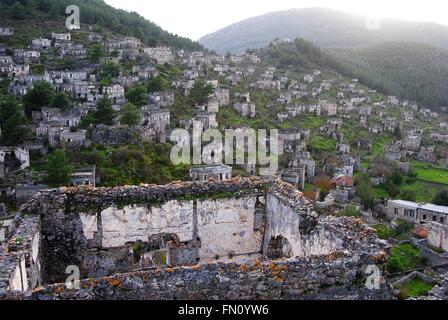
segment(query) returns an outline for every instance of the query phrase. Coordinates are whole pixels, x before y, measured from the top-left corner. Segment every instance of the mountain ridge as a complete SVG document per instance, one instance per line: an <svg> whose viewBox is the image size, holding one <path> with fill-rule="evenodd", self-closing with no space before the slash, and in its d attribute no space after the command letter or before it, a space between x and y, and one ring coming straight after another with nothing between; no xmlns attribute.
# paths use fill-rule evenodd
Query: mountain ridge
<svg viewBox="0 0 448 320"><path fill-rule="evenodd" d="M235 23L215 32L202 37L199 41L204 47L222 53L230 52L235 53L241 53L248 49L263 48L276 38L302 38L313 42L322 47L346 47L351 48L378 45L386 41L414 41L420 43L425 43L444 48L448 48L448 26L430 22L417 22L388 18L379 19L379 25L375 25L375 21L368 20L366 16L343 12L328 8L314 7L315 8L293 9L273 12L251 18Z"/></svg>

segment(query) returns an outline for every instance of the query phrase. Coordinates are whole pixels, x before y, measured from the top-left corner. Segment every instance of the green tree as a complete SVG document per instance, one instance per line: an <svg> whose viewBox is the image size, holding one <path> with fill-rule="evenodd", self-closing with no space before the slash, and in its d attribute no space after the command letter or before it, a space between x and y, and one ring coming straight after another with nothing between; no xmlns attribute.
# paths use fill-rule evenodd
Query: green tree
<svg viewBox="0 0 448 320"><path fill-rule="evenodd" d="M106 97L98 101L94 115L95 120L95 124L113 125L114 124L115 114L111 101Z"/></svg>
<svg viewBox="0 0 448 320"><path fill-rule="evenodd" d="M15 1L15 2L12 8L12 15L13 19L18 20L22 20L26 18L26 10L24 6L19 2L21 1Z"/></svg>
<svg viewBox="0 0 448 320"><path fill-rule="evenodd" d="M374 205L374 201L375 199L373 195L373 189L370 183L369 177L366 175L361 175L355 179L356 189L356 195L360 198L361 202L366 209L373 209Z"/></svg>
<svg viewBox="0 0 448 320"><path fill-rule="evenodd" d="M414 190L403 190L400 195L400 198L403 200L415 202L416 200L416 194Z"/></svg>
<svg viewBox="0 0 448 320"><path fill-rule="evenodd" d="M117 78L120 74L120 66L114 63L110 62L109 62L102 65L101 68L100 75L101 73L101 79L108 79Z"/></svg>
<svg viewBox="0 0 448 320"><path fill-rule="evenodd" d="M23 97L23 101L25 105L26 114L31 115L32 111L40 111L41 107L48 106L51 102L54 94L53 90L51 86L48 82L44 81L37 81L33 84L33 88Z"/></svg>
<svg viewBox="0 0 448 320"><path fill-rule="evenodd" d="M401 185L403 181L403 175L401 171L397 170L395 170L391 176L390 178L395 185Z"/></svg>
<svg viewBox="0 0 448 320"><path fill-rule="evenodd" d="M51 106L54 108L66 109L69 105L70 103L70 99L68 95L64 92L59 92L54 95L51 102Z"/></svg>
<svg viewBox="0 0 448 320"><path fill-rule="evenodd" d="M141 107L147 104L148 99L148 95L145 87L141 85L136 85L132 87L131 87L126 94L126 98L128 101L136 106Z"/></svg>
<svg viewBox="0 0 448 320"><path fill-rule="evenodd" d="M442 190L438 192L433 200L433 203L437 205L444 206L448 206L448 190Z"/></svg>
<svg viewBox="0 0 448 320"><path fill-rule="evenodd" d="M123 107L121 111L120 122L123 124L130 126L134 126L139 124L141 120L141 117L138 109L134 104L130 103L129 103L124 106Z"/></svg>
<svg viewBox="0 0 448 320"><path fill-rule="evenodd" d="M1 140L3 144L10 145L15 145L20 143L24 141L30 133L25 116L24 115L22 107L18 103L16 99L12 97L8 97L5 101L0 104L0 122L2 127L2 131Z"/></svg>
<svg viewBox="0 0 448 320"><path fill-rule="evenodd" d="M167 90L169 87L169 81L164 77L159 75L150 80L149 80L147 88L148 88L148 92L155 92Z"/></svg>
<svg viewBox="0 0 448 320"><path fill-rule="evenodd" d="M98 63L100 59L104 55L103 50L101 44L93 44L89 49L88 56L89 54L89 59L93 62Z"/></svg>
<svg viewBox="0 0 448 320"><path fill-rule="evenodd" d="M189 97L192 103L193 104L197 104L195 103L202 105L208 102L208 98L211 93L213 92L213 88L210 84L206 84L204 81L200 80L196 81L192 89L191 89Z"/></svg>
<svg viewBox="0 0 448 320"><path fill-rule="evenodd" d="M54 187L63 186L69 186L71 179L72 168L66 155L64 151L60 149L55 149L50 155L47 159L46 164L46 168L47 174L46 181L50 186Z"/></svg>
<svg viewBox="0 0 448 320"><path fill-rule="evenodd" d="M388 179L385 185L385 189L389 196L394 197L398 196L400 194L400 190L398 186L394 183L392 179Z"/></svg>

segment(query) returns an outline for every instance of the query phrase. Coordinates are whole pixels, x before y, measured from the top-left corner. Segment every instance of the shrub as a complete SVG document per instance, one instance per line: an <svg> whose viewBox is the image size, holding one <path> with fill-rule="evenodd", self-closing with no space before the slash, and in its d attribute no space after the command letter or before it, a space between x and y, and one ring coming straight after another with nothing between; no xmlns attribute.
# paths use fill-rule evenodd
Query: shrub
<svg viewBox="0 0 448 320"><path fill-rule="evenodd" d="M390 258L387 267L388 271L392 273L403 272L418 268L424 266L426 263L426 259L421 255L421 251L417 248L409 244L405 243L392 247Z"/></svg>

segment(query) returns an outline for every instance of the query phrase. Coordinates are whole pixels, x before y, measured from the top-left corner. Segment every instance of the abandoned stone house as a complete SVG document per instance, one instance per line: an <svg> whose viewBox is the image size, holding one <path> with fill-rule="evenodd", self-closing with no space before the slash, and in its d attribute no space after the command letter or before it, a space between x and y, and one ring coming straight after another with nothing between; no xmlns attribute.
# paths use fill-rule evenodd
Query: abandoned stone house
<svg viewBox="0 0 448 320"><path fill-rule="evenodd" d="M103 88L102 94L106 96L111 100L113 104L116 104L121 105L125 103L125 89L120 85L117 84L109 86Z"/></svg>
<svg viewBox="0 0 448 320"><path fill-rule="evenodd" d="M13 36L14 34L14 29L10 27L0 27L0 36Z"/></svg>
<svg viewBox="0 0 448 320"><path fill-rule="evenodd" d="M18 64L31 64L31 63L39 61L40 57L40 52L35 50L15 49L14 52L14 62Z"/></svg>
<svg viewBox="0 0 448 320"><path fill-rule="evenodd" d="M383 268L387 259L388 246L364 225L351 218L319 218L312 205L302 194L291 186L278 181L267 181L254 178L235 181L196 183L180 183L163 186L124 187L109 189L76 188L44 191L24 206L4 240L9 253L0 260L0 298L31 299L98 299L106 294L108 299L190 299L202 291L219 299L252 299L263 297L267 299L340 299L344 297L363 299L383 299L392 297L392 287L383 279L379 290L369 290L353 285L358 274L367 275L366 266L373 263ZM51 285L65 282L65 270L71 264L80 268L81 282L80 289L68 290L62 285ZM280 290L273 281L279 277L288 277L299 292L291 293L291 285L284 283ZM126 292L117 283L140 283ZM319 279L318 283L310 273L311 268ZM214 285L221 276L229 279ZM267 260L254 265L254 259ZM179 297L179 284L184 289ZM205 281L201 284L196 281L199 277ZM14 241L20 235L22 242Z"/></svg>
<svg viewBox="0 0 448 320"><path fill-rule="evenodd" d="M410 151L418 151L420 147L422 139L421 135L417 134L410 134L406 135L403 141L403 148Z"/></svg>
<svg viewBox="0 0 448 320"><path fill-rule="evenodd" d="M69 33L51 33L51 38L55 44L61 44L72 41L71 40L71 34Z"/></svg>
<svg viewBox="0 0 448 320"><path fill-rule="evenodd" d="M446 134L442 134L434 133L430 135L430 137L434 142L445 143L445 144L448 143L448 135Z"/></svg>
<svg viewBox="0 0 448 320"><path fill-rule="evenodd" d="M48 188L48 186L41 184L36 184L31 182L29 183L20 183L15 185L14 190L14 195L15 203L20 206L21 205L29 201L34 196L43 190L49 189Z"/></svg>
<svg viewBox="0 0 448 320"><path fill-rule="evenodd" d="M281 180L292 185L300 190L304 190L306 180L305 177L306 167L303 165L298 165L298 166L291 168L283 170L280 175Z"/></svg>
<svg viewBox="0 0 448 320"><path fill-rule="evenodd" d="M169 107L175 104L175 96L173 91L164 91L162 92L154 92L149 94L148 96L149 102L150 104L154 104L161 108L165 107Z"/></svg>
<svg viewBox="0 0 448 320"><path fill-rule="evenodd" d="M437 157L435 153L435 146L428 146L426 147L422 146L419 151L416 155L416 158L418 161L430 163L436 163L437 161Z"/></svg>
<svg viewBox="0 0 448 320"><path fill-rule="evenodd" d="M30 165L30 161L29 150L23 147L18 146L14 147L4 147L3 145L0 149L0 178L3 179L7 178L11 176L14 176L17 171L27 169Z"/></svg>
<svg viewBox="0 0 448 320"><path fill-rule="evenodd" d="M228 180L232 178L232 167L226 165L220 164L212 165L197 166L190 169L190 177L192 181L207 181L211 179L218 181L223 181Z"/></svg>
<svg viewBox="0 0 448 320"><path fill-rule="evenodd" d="M234 109L244 117L250 118L254 118L256 115L256 104L254 103L235 103L233 107Z"/></svg>
<svg viewBox="0 0 448 320"><path fill-rule="evenodd" d="M173 53L171 49L167 47L156 47L152 48L144 48L143 50L146 55L147 55L152 59L156 61L156 63L162 65L166 63L170 63L175 60L173 59L175 58Z"/></svg>
<svg viewBox="0 0 448 320"><path fill-rule="evenodd" d="M12 64L8 66L8 79L15 81L17 81L27 77L30 73L30 68L29 64Z"/></svg>
<svg viewBox="0 0 448 320"><path fill-rule="evenodd" d="M142 118L142 124L143 128L148 128L143 132L146 132L147 137L143 139L153 141L157 141L161 143L166 143L166 130L170 127L171 115L169 110L167 110L156 108L148 108L142 110L141 114Z"/></svg>
<svg viewBox="0 0 448 320"><path fill-rule="evenodd" d="M334 197L335 201L335 202L344 204L349 203L354 193L354 192L353 188L339 187L335 189L331 189L329 192L330 195Z"/></svg>
<svg viewBox="0 0 448 320"><path fill-rule="evenodd" d="M304 77L304 81L307 83L311 83L314 82L314 75L308 74L307 73Z"/></svg>
<svg viewBox="0 0 448 320"><path fill-rule="evenodd" d="M358 149L363 150L365 150L370 151L372 148L372 144L373 146L372 140L362 139L360 140L358 140L357 143Z"/></svg>
<svg viewBox="0 0 448 320"><path fill-rule="evenodd" d="M68 127L62 127L57 125L55 126L48 126L48 137L49 145L54 148L73 149L83 147L87 145L86 130L81 130L73 131Z"/></svg>
<svg viewBox="0 0 448 320"><path fill-rule="evenodd" d="M328 102L329 101L324 100L320 100L319 103L322 113L326 114L329 116L336 116L338 112L338 109L337 104Z"/></svg>
<svg viewBox="0 0 448 320"><path fill-rule="evenodd" d="M51 46L51 40L44 38L40 38L32 40L31 47L32 49L40 51L44 51L48 50Z"/></svg>
<svg viewBox="0 0 448 320"><path fill-rule="evenodd" d="M350 149L351 149L349 144L341 143L337 143L337 148L336 146L337 151L339 154L346 155L350 153Z"/></svg>
<svg viewBox="0 0 448 320"><path fill-rule="evenodd" d="M384 156L387 160L394 161L400 161L402 157L402 152L400 151L401 147L401 144L393 143L384 147Z"/></svg>
<svg viewBox="0 0 448 320"><path fill-rule="evenodd" d="M230 103L230 93L228 89L217 89L213 92L212 96L217 99L220 107L223 106L228 106Z"/></svg>
<svg viewBox="0 0 448 320"><path fill-rule="evenodd" d="M199 112L191 121L195 123L196 124L189 127L193 128L195 126L196 128L204 130L214 129L218 128L217 116L216 113L203 112Z"/></svg>
<svg viewBox="0 0 448 320"><path fill-rule="evenodd" d="M439 206L432 204L421 204L413 202L401 200L389 200L387 207L387 215L390 219L394 219L399 218L415 224L429 225L432 222L436 222L444 225L448 225L448 207L443 206Z"/></svg>
<svg viewBox="0 0 448 320"><path fill-rule="evenodd" d="M96 167L94 166L88 166L90 167L78 168L71 174L71 180L70 185L73 187L84 186L88 186L94 188L96 187Z"/></svg>

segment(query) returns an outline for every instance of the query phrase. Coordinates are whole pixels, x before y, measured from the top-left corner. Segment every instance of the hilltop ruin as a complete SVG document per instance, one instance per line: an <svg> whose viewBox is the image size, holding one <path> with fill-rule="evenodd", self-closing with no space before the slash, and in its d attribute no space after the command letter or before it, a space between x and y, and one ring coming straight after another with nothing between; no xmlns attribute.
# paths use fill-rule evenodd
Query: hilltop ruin
<svg viewBox="0 0 448 320"><path fill-rule="evenodd" d="M65 188L43 191L22 207L20 214L10 222L0 260L0 297L30 299L213 299L381 299L392 298L392 289L383 279L380 289L368 290L365 285L367 265L375 265L382 269L387 259L387 243L378 239L372 230L358 220L350 218L319 217L308 200L290 185L279 181L251 178L214 182L180 182L164 186L146 185L135 187L101 188ZM80 269L80 289L66 289L66 270L71 265Z"/></svg>

